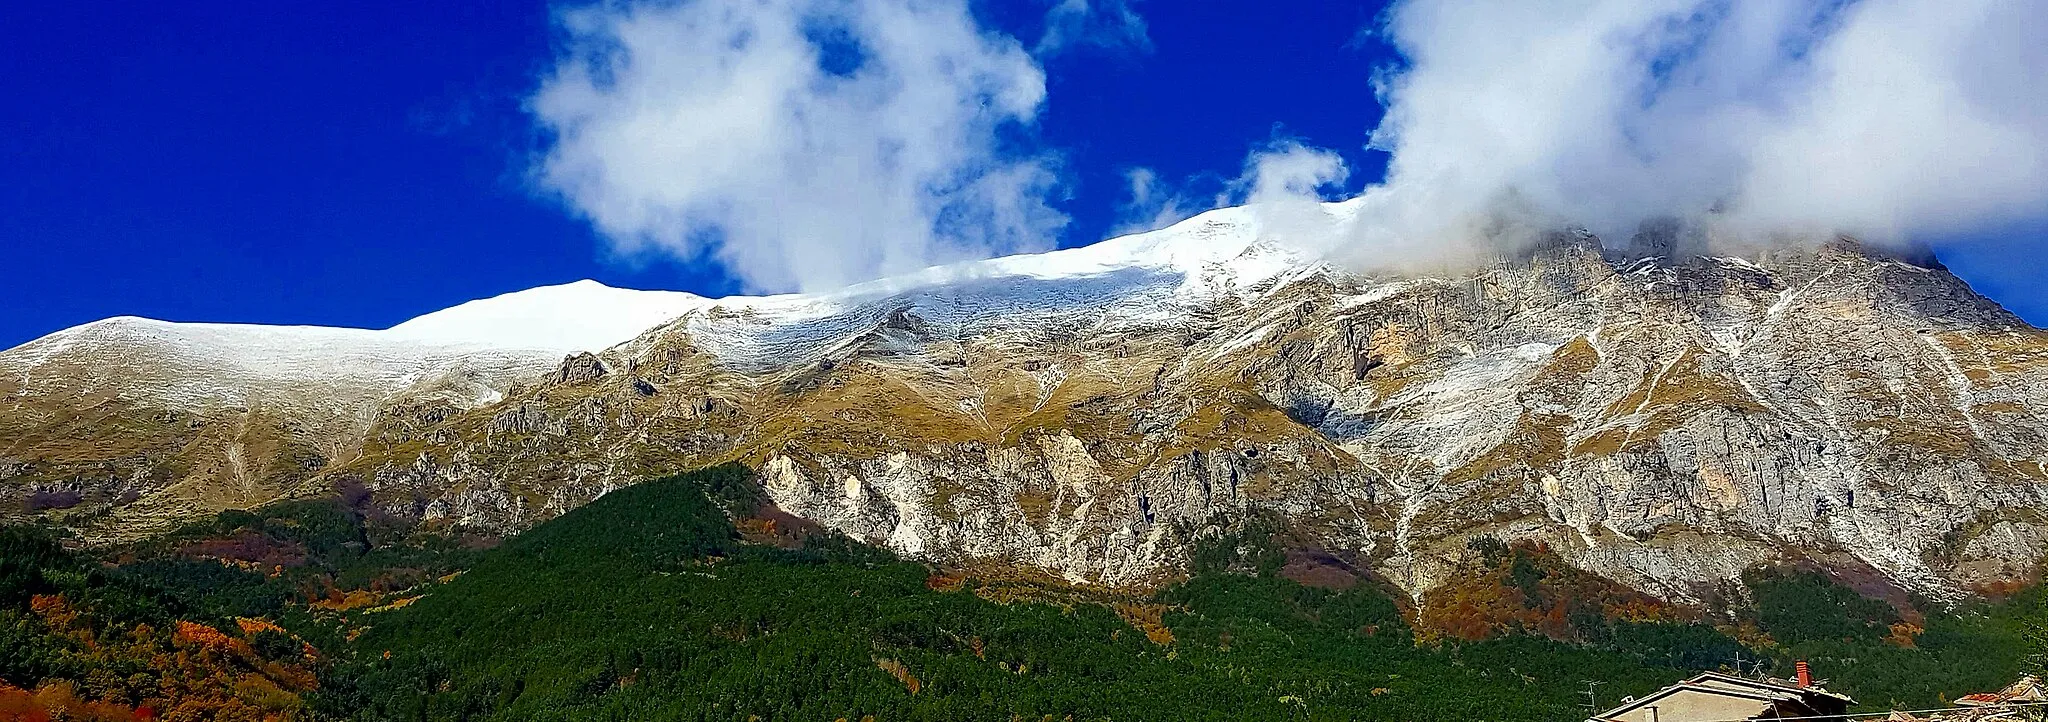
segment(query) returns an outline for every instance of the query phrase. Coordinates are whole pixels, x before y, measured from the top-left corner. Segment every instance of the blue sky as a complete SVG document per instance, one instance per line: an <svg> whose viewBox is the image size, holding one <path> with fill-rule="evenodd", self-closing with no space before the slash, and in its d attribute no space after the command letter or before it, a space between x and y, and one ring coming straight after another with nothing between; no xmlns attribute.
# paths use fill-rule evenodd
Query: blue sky
<svg viewBox="0 0 2048 722"><path fill-rule="evenodd" d="M138 315L166 319L381 327L476 297L588 277L626 287L679 289L720 296L741 285L709 259L619 254L559 201L538 190L529 173L542 141L523 105L555 62L557 35L546 3L222 2L207 3L13 3L0 16L0 224L0 348L103 316ZM1282 137L1337 151L1350 167L1349 190L1380 178L1387 155L1363 148L1381 113L1370 86L1373 71L1398 59L1385 42L1360 32L1372 26L1379 7L1335 2L1134 3L1151 48L1079 46L1041 55L1047 94L1027 134L1034 147L1055 155L1061 188L1051 205L1072 220L1056 238L1060 246L1086 245L1120 226L1129 170L1142 167L1202 197L1242 171L1248 152ZM1978 234L1946 246L1943 259L1978 287L2038 323L2048 314L2029 262L2045 230L2037 224ZM1048 1L975 2L978 22L1027 46L1042 36Z"/></svg>

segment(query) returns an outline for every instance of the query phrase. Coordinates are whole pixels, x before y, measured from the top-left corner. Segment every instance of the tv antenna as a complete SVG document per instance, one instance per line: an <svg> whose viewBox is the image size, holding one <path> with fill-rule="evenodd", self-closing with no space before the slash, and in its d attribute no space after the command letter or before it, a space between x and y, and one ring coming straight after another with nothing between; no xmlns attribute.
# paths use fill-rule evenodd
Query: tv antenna
<svg viewBox="0 0 2048 722"><path fill-rule="evenodd" d="M1596 687L1605 682L1593 680L1582 680L1587 686L1583 693L1588 697L1587 708L1590 715L1599 713L1600 708L1597 702Z"/></svg>

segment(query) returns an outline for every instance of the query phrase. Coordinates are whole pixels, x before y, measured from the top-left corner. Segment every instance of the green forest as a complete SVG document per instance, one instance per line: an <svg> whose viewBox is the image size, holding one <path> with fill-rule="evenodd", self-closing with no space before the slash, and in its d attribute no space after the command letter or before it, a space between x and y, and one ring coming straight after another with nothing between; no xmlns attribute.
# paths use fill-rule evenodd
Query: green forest
<svg viewBox="0 0 2048 722"><path fill-rule="evenodd" d="M1469 580L1415 606L1371 583L1342 590L1305 586L1280 574L1286 535L1262 519L1239 519L1197 545L1188 579L1144 597L930 567L823 532L770 539L742 532L766 505L746 468L730 465L629 486L500 544L393 528L341 497L234 512L147 543L89 553L70 550L48 531L19 527L0 530L0 719L50 719L585 720L1229 720L1376 719L1583 720L1589 679L1603 705L1745 658L1783 675L1802 658L1869 709L1932 704L2001 686L2037 665L2048 600L2040 589L1951 609L1922 604L1909 609L1862 597L1816 571L1758 568L1745 579L1756 604L1727 619L1675 609L1564 566L1538 546L1485 544Z"/></svg>

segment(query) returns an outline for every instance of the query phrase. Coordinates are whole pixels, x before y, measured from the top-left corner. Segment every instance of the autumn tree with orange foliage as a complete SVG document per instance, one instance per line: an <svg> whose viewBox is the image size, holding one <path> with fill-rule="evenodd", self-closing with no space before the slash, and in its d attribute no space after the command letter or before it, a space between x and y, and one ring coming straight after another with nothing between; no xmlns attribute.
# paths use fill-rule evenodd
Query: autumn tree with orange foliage
<svg viewBox="0 0 2048 722"><path fill-rule="evenodd" d="M109 576L102 568L62 549L37 531L5 526L0 531L0 596L0 642L9 652L0 656L0 720L130 720L280 722L307 718L301 695L317 687L316 656L307 654L304 642L269 646L289 653L266 657L252 640L291 635L264 620L222 629L210 623L180 616L180 605L152 589Z"/></svg>
<svg viewBox="0 0 2048 722"><path fill-rule="evenodd" d="M1510 634L1536 634L1562 641L1589 642L1617 622L1640 623L1691 623L1700 620L1697 611L1678 607L1593 574L1568 566L1540 542L1520 541L1510 545L1491 538L1478 538L1468 545L1471 566L1424 596L1418 611L1418 638L1431 642L1446 639L1478 641Z"/></svg>

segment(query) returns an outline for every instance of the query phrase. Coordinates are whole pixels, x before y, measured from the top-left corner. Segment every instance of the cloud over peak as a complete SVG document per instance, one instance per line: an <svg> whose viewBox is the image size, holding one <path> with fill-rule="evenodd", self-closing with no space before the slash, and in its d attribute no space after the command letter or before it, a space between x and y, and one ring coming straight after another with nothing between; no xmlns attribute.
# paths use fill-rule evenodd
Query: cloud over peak
<svg viewBox="0 0 2048 722"><path fill-rule="evenodd" d="M1056 158L1016 147L1012 139L1027 134L1045 99L1045 78L1035 61L1014 39L982 30L962 0L693 0L677 3L606 3L568 11L560 17L566 45L530 102L531 114L550 138L534 178L626 253L652 251L718 260L751 290L827 289L945 261L1050 248L1067 219L1046 203L1059 192Z"/></svg>
<svg viewBox="0 0 2048 722"><path fill-rule="evenodd" d="M1335 215L1314 206L1350 179L1341 155L1280 138L1254 149L1236 181L1204 174L1175 185L1142 168L1129 170L1120 231L1154 228L1214 205L1249 202L1274 221L1270 228L1368 266L1435 267L1564 225L1581 225L1618 242L1647 220L1678 217L1717 227L1715 237L1851 234L1878 241L1960 235L2048 219L2048 60L2048 15L2040 0L1396 0L1375 29L1404 58L1371 88L1386 111L1365 143L1389 154L1386 174ZM1068 219L1050 204L1066 197L1060 157L1034 140L1048 85L1039 59L1083 46L1147 52L1148 28L1126 0L1044 0L1044 33L1032 47L980 26L966 0L612 0L562 13L563 49L528 105L548 141L534 168L535 184L587 219L621 251L715 260L751 291L821 290L952 261L1053 248Z"/></svg>
<svg viewBox="0 0 2048 722"><path fill-rule="evenodd" d="M2048 14L2035 0L1403 0L1388 11L1382 31L1408 61L1384 77L1380 90L1387 111L1371 142L1392 154L1387 180L1366 192L1372 227L1354 229L1360 253L1398 260L1434 247L1452 252L1476 218L1509 213L1589 226L1609 238L1624 237L1642 220L1664 216L1707 217L1743 232L1843 232L1878 240L1969 232L2048 213L2048 109L2030 78L2048 77Z"/></svg>

